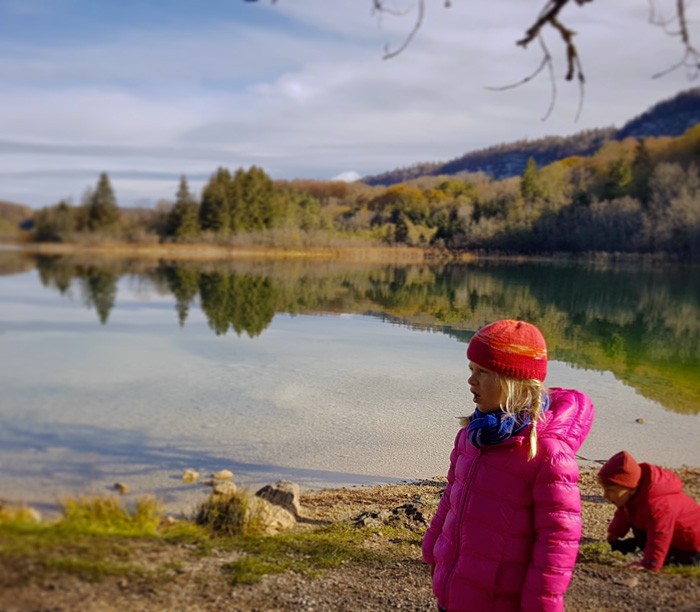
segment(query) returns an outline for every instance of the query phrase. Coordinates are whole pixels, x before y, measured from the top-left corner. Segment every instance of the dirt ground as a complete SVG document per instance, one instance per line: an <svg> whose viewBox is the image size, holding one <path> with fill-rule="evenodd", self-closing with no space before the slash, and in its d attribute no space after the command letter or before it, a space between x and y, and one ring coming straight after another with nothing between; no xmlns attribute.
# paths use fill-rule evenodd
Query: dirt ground
<svg viewBox="0 0 700 612"><path fill-rule="evenodd" d="M5 612L130 611L322 611L435 610L428 573L416 550L413 556L397 556L396 561L379 568L343 566L314 577L291 571L267 576L258 584L233 586L221 569L234 553L219 553L198 557L184 547L167 547L167 553L145 544L139 560L163 563L162 555L167 554L178 569L159 581L137 578L106 578L93 582L62 574L49 578L28 579L33 569L15 561L10 564L0 557L0 610ZM566 598L566 609L571 612L612 611L700 611L700 578L660 573L636 572L626 569L625 562L601 564L588 560L579 562ZM320 491L302 495L302 515L313 521L331 521L348 520L362 513L396 508L410 502L436 498L444 482L436 480L421 483ZM601 497L592 467L582 470L581 486L583 501L584 527L583 545L603 541L614 508ZM700 500L700 470L680 469L686 491ZM379 537L370 544L380 548L394 546L390 540Z"/></svg>

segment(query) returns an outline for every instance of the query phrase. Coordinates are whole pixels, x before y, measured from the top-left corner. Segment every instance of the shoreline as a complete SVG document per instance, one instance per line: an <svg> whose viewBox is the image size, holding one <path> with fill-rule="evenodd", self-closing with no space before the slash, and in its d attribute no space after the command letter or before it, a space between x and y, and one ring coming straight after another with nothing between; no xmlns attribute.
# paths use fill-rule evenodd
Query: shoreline
<svg viewBox="0 0 700 612"><path fill-rule="evenodd" d="M82 610L99 612L129 609L162 612L176 609L189 612L243 610L263 612L308 611L382 612L388 609L409 609L418 612L432 612L435 608L428 570L421 558L420 544L425 530L434 513L445 478L362 488L341 488L301 494L300 515L302 520L289 531L256 539L254 547L233 537L222 540L208 538L205 548L181 539L91 537L76 535L77 543L57 541L28 533L8 534L7 542L16 542L16 549L0 549L0 609ZM565 599L568 612L647 610L656 609L695 610L700 592L700 572L678 573L666 568L660 573L630 571L626 566L639 557L611 552L604 538L615 507L603 498L595 477L596 468L583 468L579 484L582 500L583 531L578 560ZM677 470L686 492L697 500L700 495L700 469ZM258 579L237 581L233 568L260 568ZM28 537L33 544L20 546ZM322 557L314 563L315 553Z"/></svg>
<svg viewBox="0 0 700 612"><path fill-rule="evenodd" d="M483 250L457 251L432 247L390 246L367 244L355 244L334 246L308 247L303 245L273 246L197 243L180 243L101 241L81 243L40 243L23 240L9 241L0 241L0 250L12 251L34 255L91 256L103 259L157 259L203 261L242 260L302 260L400 264L443 262L448 263L501 262L520 263L585 263L591 265L624 265L658 266L681 265L698 268L698 262L683 262L674 257L662 254L615 252L565 252L524 254Z"/></svg>

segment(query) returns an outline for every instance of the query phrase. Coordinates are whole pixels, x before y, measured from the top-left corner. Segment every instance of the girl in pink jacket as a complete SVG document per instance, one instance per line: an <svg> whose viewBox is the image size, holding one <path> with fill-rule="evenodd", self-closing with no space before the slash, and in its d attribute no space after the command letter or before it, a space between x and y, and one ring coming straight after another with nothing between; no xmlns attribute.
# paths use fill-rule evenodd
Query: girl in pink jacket
<svg viewBox="0 0 700 612"><path fill-rule="evenodd" d="M423 542L423 560L431 566L434 592L440 610L461 611L561 610L575 564L581 532L581 508L576 453L593 425L594 409L590 399L579 391L544 387L547 365L545 338L535 326L521 321L499 320L477 331L466 350L471 374L468 381L476 408L457 435L450 459L447 486Z"/></svg>

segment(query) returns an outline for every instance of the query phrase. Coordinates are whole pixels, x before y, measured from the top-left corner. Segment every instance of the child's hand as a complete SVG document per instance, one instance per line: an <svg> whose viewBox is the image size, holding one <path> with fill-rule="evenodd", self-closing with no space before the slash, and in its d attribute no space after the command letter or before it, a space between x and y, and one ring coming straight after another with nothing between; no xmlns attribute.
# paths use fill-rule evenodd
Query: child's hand
<svg viewBox="0 0 700 612"><path fill-rule="evenodd" d="M640 562L634 562L628 565L628 569L630 569L636 571L644 571L648 569Z"/></svg>

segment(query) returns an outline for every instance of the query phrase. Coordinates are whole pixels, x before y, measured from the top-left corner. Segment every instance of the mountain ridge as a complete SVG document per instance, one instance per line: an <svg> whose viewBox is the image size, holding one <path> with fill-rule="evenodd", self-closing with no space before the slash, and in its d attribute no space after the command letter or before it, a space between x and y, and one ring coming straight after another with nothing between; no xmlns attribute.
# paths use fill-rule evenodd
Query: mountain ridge
<svg viewBox="0 0 700 612"><path fill-rule="evenodd" d="M407 167L399 168L372 176L363 177L360 181L370 185L385 186L418 178L422 176L451 175L463 172L473 173L480 172L486 173L496 180L522 175L528 159L532 157L540 168L566 157L592 155L606 142L631 137L638 138L664 136L680 136L689 128L700 122L700 88L691 88L659 102L627 122L619 129L612 127L584 130L568 137L548 136L534 140L522 140L494 145L466 153L461 156L445 162L420 162Z"/></svg>

